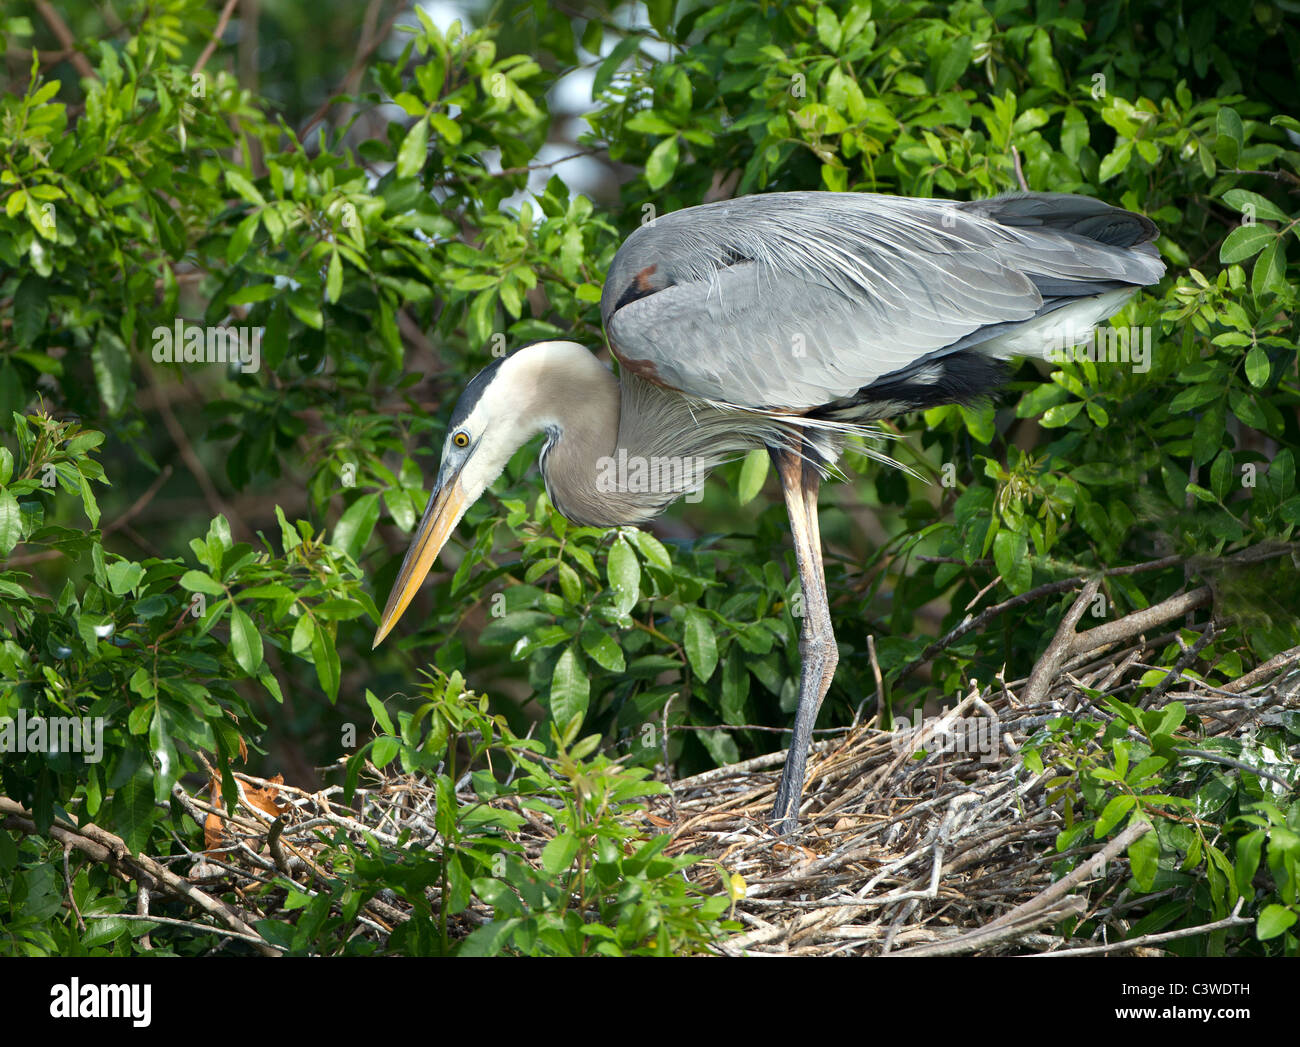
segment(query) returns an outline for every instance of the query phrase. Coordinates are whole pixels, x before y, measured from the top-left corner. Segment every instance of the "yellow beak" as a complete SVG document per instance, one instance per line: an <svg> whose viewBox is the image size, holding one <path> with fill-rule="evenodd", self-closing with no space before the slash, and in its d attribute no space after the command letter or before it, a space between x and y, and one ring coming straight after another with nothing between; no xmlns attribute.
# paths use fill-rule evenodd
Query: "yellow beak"
<svg viewBox="0 0 1300 1047"><path fill-rule="evenodd" d="M372 645L372 649L380 644L400 618L427 575L450 534L468 506L468 499L459 482L459 476L452 476L432 496L405 557L390 595Z"/></svg>

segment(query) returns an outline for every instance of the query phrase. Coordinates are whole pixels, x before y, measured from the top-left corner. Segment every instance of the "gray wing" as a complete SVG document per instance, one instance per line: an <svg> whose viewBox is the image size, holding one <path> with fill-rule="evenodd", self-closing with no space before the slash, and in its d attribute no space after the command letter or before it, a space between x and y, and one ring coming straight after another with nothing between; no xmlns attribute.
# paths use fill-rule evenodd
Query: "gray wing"
<svg viewBox="0 0 1300 1047"><path fill-rule="evenodd" d="M747 407L802 411L833 402L920 360L970 348L1073 300L1158 281L1165 268L1149 241L1158 234L1150 220L1093 199L1065 194L1017 194L968 203L851 193L800 192L752 196L694 207L663 216L633 233L617 253L603 289L601 310L612 350L624 366L656 383L699 397Z"/></svg>

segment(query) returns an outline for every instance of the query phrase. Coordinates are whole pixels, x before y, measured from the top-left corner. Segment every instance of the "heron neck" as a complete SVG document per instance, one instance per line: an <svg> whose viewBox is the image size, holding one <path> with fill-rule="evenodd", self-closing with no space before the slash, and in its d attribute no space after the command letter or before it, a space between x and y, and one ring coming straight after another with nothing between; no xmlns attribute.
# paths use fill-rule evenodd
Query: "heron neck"
<svg viewBox="0 0 1300 1047"><path fill-rule="evenodd" d="M572 342L545 343L520 352L534 352L523 386L532 390L528 412L534 431L548 434L539 460L551 501L566 518L583 525L612 526L644 523L660 514L677 499L697 491L712 468L756 448L783 443L782 422L749 412L721 409L652 384L626 371L621 381L586 349Z"/></svg>
<svg viewBox="0 0 1300 1047"><path fill-rule="evenodd" d="M540 465L551 502L569 519L579 524L608 526L633 521L621 518L622 507L607 502L597 483L601 461L616 453L621 408L620 385L615 375L588 350L574 342L543 343L520 352L530 354L527 383L531 390L529 408L535 432L545 433L547 438L540 455Z"/></svg>

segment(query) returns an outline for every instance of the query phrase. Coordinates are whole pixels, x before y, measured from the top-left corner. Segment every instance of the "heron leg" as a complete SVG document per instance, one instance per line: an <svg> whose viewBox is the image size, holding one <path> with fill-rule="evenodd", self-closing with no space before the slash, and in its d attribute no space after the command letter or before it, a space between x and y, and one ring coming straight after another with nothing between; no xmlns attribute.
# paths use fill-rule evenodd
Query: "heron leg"
<svg viewBox="0 0 1300 1047"><path fill-rule="evenodd" d="M801 660L800 694L791 744L778 788L772 819L780 833L790 832L796 827L799 804L804 783L806 762L813 729L821 705L833 679L838 660L825 583L817 508L817 494L821 479L818 470L795 450L773 449L771 453L780 479L790 521L803 598L800 646Z"/></svg>

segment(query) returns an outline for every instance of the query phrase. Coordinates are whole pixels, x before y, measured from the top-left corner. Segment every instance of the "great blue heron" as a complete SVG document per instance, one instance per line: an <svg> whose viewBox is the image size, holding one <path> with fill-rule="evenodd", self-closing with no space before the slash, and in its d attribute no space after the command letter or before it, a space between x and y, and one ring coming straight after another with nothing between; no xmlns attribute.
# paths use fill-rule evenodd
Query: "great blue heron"
<svg viewBox="0 0 1300 1047"><path fill-rule="evenodd" d="M1139 287L1157 281L1165 271L1152 242L1158 231L1149 219L1083 196L1048 193L1013 194L967 203L855 193L788 192L709 203L659 217L630 235L616 255L602 291L601 314L620 377L574 341L540 341L494 361L471 380L452 412L434 490L396 580L375 638L377 646L405 610L455 525L523 443L544 433L539 463L550 499L563 516L581 525L640 525L661 513L714 467L752 449L767 448L776 466L789 516L803 596L800 694L793 735L772 815L782 833L796 825L811 731L838 661L825 587L817 511L817 489L849 437L873 434L872 421L934 406L979 398L1000 384L1002 358L1080 344ZM655 483L620 483L619 461L636 463ZM652 469L664 461L685 467Z"/></svg>

